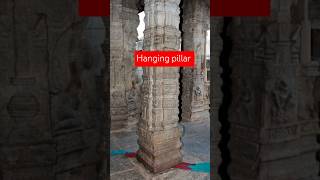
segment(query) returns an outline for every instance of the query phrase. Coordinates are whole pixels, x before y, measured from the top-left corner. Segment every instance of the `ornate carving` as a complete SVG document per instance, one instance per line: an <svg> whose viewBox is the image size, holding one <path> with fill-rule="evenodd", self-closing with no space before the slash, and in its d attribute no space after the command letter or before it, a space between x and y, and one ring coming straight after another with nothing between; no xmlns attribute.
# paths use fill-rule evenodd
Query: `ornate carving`
<svg viewBox="0 0 320 180"><path fill-rule="evenodd" d="M142 116L138 128L139 142L140 148L138 152L138 159L148 168L154 172L159 172L170 168L181 161L181 154L180 149L181 145L180 138L181 134L177 125L179 119L178 116L178 97L179 91L178 84L179 72L178 68L149 68L144 71L143 91ZM164 2L160 2L153 0L145 0L146 26L144 44L144 49L149 50L179 50L180 46L179 15L179 0L173 0ZM169 19L163 21L163 17L168 17ZM157 21L148 21L152 19L157 19ZM159 29L163 29L163 31L159 31ZM172 8L165 8L169 6Z"/></svg>
<svg viewBox="0 0 320 180"><path fill-rule="evenodd" d="M134 123L128 123L128 117L132 118L128 110L129 106L128 101L128 96L132 91L132 81L135 81L133 74L134 70L133 65L133 58L132 54L135 49L135 45L137 37L137 33L136 29L139 23L138 10L132 5L133 1L128 2L120 1L112 1L111 4L111 16L112 18L110 27L110 31L111 42L110 46L111 60L110 64L111 64L110 70L111 78L110 82L111 86L110 88L111 96L111 111L113 112L111 115L111 127L112 131L121 131L131 129L135 126Z"/></svg>
<svg viewBox="0 0 320 180"><path fill-rule="evenodd" d="M141 117L141 96L140 98L141 92L140 87L135 83L137 82L133 82L132 88L129 92L127 97L128 111L129 116L128 117L128 128L131 128L136 129L136 125L138 121Z"/></svg>
<svg viewBox="0 0 320 180"><path fill-rule="evenodd" d="M201 96L202 94L202 92L199 86L197 86L195 90L195 96Z"/></svg>
<svg viewBox="0 0 320 180"><path fill-rule="evenodd" d="M204 95L208 94L205 91L206 83L204 79L204 71L206 71L206 65L205 67L206 57L206 31L209 27L209 9L207 6L206 1L197 1L192 0L183 2L183 10L184 8L183 19L184 19L182 28L184 33L183 46L184 50L194 50L196 54L195 55L195 68L193 69L183 68L182 85L182 121L200 121L209 119L209 99Z"/></svg>
<svg viewBox="0 0 320 180"><path fill-rule="evenodd" d="M313 117L316 110L313 103L314 96L311 92L314 77L309 76L315 72L305 73L303 58L309 59L300 43L306 40L308 26L306 8L306 1L286 1L276 0L271 4L272 15L267 18L250 18L242 17L234 19L229 30L233 44L231 58L232 80L232 94L234 98L229 113L231 124L231 139L229 143L232 160L230 167L230 179L258 179L262 176L266 179L288 179L299 176L300 179L312 179L317 176L316 156L317 146L315 130L320 127L311 128L319 120ZM306 158L306 138L310 147L307 154L315 158L303 164L308 167L309 171L292 176L292 172L301 170L301 160ZM257 149L253 147L244 147L249 142L257 145L259 149L257 156L245 161L238 155ZM279 164L283 166L290 165L291 169L285 168L278 169L273 167ZM241 134L246 130L250 130L250 134ZM297 147L291 155L292 147Z"/></svg>
<svg viewBox="0 0 320 180"><path fill-rule="evenodd" d="M9 114L11 118L32 118L36 116L39 113L40 107L39 108L40 105L37 99L34 95L26 93L22 94L15 94L15 95L11 97L10 101L8 104L7 109Z"/></svg>
<svg viewBox="0 0 320 180"><path fill-rule="evenodd" d="M0 124L1 130L0 179L48 179L53 180L65 173L70 173L69 179L82 176L81 171L87 171L87 165L95 167L90 170L91 178L96 179L100 162L97 147L100 146L102 134L99 125L104 121L102 112L103 106L96 79L102 68L100 49L93 47L97 41L89 38L87 32L93 34L100 34L96 28L94 33L85 28L89 19L77 16L77 2L65 1L31 1L27 3L20 1L4 1L0 2L0 10L5 3L7 15L0 11L0 97L1 119ZM99 57L93 58L92 53Z"/></svg>
<svg viewBox="0 0 320 180"><path fill-rule="evenodd" d="M252 91L252 89L248 83L248 81L242 78L235 84L238 86L234 87L239 89L239 92L240 90L238 97L237 95L234 101L235 101L235 114L240 121L242 122L246 122L249 124L254 122L254 119L255 117L253 113L252 108L254 108L254 95Z"/></svg>
<svg viewBox="0 0 320 180"><path fill-rule="evenodd" d="M285 123L289 122L292 112L291 110L295 107L294 103L292 100L293 96L288 87L288 86L285 81L281 80L277 80L274 85L273 89L270 93L270 99L272 103L270 111L271 115L271 118L274 124L278 124Z"/></svg>

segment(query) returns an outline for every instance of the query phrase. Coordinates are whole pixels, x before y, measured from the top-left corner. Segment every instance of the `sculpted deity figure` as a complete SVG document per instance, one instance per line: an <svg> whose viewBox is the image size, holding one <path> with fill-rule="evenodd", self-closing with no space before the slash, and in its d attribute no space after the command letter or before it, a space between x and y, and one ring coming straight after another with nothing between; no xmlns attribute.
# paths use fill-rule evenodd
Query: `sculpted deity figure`
<svg viewBox="0 0 320 180"><path fill-rule="evenodd" d="M286 82L282 81L284 80L280 80L275 83L275 86L272 92L271 93L271 97L273 105L271 108L271 112L272 120L276 123L284 123L288 121L288 117L287 114L290 109L294 107L292 100L293 97Z"/></svg>
<svg viewBox="0 0 320 180"><path fill-rule="evenodd" d="M237 101L235 102L237 103L236 108L236 113L239 117L248 122L252 122L253 118L250 112L251 110L252 112L252 108L250 107L253 101L253 95L251 90L249 86L247 81L243 79L242 79L238 82L240 82L239 86L241 86L241 88L239 96Z"/></svg>

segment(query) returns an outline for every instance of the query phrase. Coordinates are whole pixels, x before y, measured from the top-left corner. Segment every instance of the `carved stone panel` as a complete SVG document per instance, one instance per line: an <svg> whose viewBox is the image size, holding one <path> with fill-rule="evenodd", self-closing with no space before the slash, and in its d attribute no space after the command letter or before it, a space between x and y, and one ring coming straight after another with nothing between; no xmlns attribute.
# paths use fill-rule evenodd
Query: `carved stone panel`
<svg viewBox="0 0 320 180"><path fill-rule="evenodd" d="M304 64L302 46L302 40L304 35L300 30L306 28L305 15L300 13L306 9L302 1L285 1L273 0L272 5L272 16L267 18L249 18L243 17L235 19L230 27L229 31L233 41L233 47L230 62L232 70L232 92L233 98L229 113L231 125L230 133L231 137L229 145L231 153L230 175L231 179L245 180L250 179L270 180L277 179L316 179L319 170L316 155L319 148L315 132L319 130L319 119L316 114L320 112L316 107L314 90L317 74L314 70L317 64L308 64L309 71Z"/></svg>
<svg viewBox="0 0 320 180"><path fill-rule="evenodd" d="M96 53L95 48L97 41L87 34L93 30L87 27L89 19L77 16L77 3L69 1L9 1L5 0L0 2L0 88L0 180L55 179L62 173L80 174L81 171L90 171L91 177L97 177L100 160L98 147L102 144L101 132L99 125L104 121L102 116L103 102L98 100L103 97L98 93L97 79L101 76L104 58L100 49L100 56L93 58L92 54ZM88 169L88 165L96 167ZM73 171L76 166L79 171ZM100 28L104 31L104 27Z"/></svg>

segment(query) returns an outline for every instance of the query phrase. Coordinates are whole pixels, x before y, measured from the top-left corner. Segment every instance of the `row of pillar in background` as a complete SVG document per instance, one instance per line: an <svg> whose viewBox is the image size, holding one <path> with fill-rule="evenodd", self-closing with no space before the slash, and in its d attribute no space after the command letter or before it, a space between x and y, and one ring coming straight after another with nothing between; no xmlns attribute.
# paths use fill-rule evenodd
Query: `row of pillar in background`
<svg viewBox="0 0 320 180"><path fill-rule="evenodd" d="M187 68L183 68L182 83L182 104L181 102L182 108L182 121L203 121L209 119L209 89L210 85L207 80L206 73L206 57L207 51L206 47L207 41L207 31L210 27L210 17L209 15L210 9L209 1L203 0L199 1L193 0L195 1L183 1L183 22L182 26L183 36L183 43L182 45L184 50L194 50L196 55L195 69Z"/></svg>
<svg viewBox="0 0 320 180"><path fill-rule="evenodd" d="M111 59L110 66L110 78L111 120L111 131L131 130L135 127L138 119L137 115L139 114L137 107L134 105L139 103L139 90L137 84L137 80L134 75L135 69L133 62L133 53L136 47L137 35L137 26L139 23L138 12L138 8L136 8L136 1L112 0L111 3L110 42L110 55Z"/></svg>

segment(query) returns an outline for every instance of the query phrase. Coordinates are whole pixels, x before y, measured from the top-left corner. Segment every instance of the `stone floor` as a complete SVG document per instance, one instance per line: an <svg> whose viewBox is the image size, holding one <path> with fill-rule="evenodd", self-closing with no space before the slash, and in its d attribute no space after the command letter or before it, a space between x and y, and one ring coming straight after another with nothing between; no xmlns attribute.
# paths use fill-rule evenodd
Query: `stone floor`
<svg viewBox="0 0 320 180"><path fill-rule="evenodd" d="M144 168L145 167L134 158L128 158L122 155L116 155L110 157L110 166L111 180L172 180L170 179L179 180L205 180L210 179L209 174L205 173L194 172L177 169L171 169L166 172L159 174L154 175ZM183 161L190 163L210 162L210 126L209 121L203 121L201 122L196 122L180 123L184 128L184 133L182 138L183 146L182 152L183 154ZM138 149L137 140L137 136L135 132L124 132L120 133L113 133L111 136L111 150L120 150L118 149L128 150L133 152Z"/></svg>

